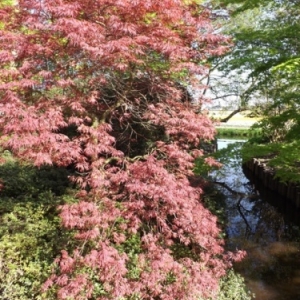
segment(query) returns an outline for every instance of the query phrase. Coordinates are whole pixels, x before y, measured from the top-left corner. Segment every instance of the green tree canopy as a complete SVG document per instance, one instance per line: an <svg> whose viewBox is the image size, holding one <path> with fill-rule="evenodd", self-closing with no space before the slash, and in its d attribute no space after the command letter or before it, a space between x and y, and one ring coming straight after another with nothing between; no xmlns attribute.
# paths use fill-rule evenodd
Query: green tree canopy
<svg viewBox="0 0 300 300"><path fill-rule="evenodd" d="M242 1L228 0L224 2L231 11L232 16L228 24L224 27L225 31L233 36L235 44L231 52L223 58L222 69L226 73L232 72L247 73L250 84L246 92L250 95L255 95L263 99L262 111L264 118L258 126L263 129L263 141L268 143L269 150L263 151L264 155L274 155L270 163L278 170L277 175L286 180L299 180L298 171L295 163L300 159L296 151L299 147L298 134L300 127L299 100L300 91L299 86L300 75L299 71L300 57L299 31L300 27L300 1L273 0L257 1ZM252 153L259 153L252 148L251 148Z"/></svg>

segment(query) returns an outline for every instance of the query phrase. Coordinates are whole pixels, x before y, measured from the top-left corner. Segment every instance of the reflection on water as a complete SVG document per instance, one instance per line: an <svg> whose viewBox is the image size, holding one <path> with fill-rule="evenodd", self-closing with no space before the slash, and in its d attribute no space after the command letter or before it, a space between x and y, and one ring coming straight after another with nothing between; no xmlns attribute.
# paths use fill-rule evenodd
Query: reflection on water
<svg viewBox="0 0 300 300"><path fill-rule="evenodd" d="M300 222L299 218L291 222L287 215L282 214L277 207L272 205L260 196L248 179L244 176L240 161L236 157L223 167L221 172L214 173L214 180L224 184L219 187L226 196L226 203L227 207L226 212L228 221L226 229L227 239L227 245L230 250L241 249L246 250L248 254L246 259L235 265L235 269L244 276L248 288L256 295L256 299L261 300L300 300L300 233L299 226ZM238 140L218 140L218 149L221 149ZM272 200L278 201L278 195L273 195ZM233 190L239 193L232 193L232 190ZM299 220L298 225L295 221Z"/></svg>

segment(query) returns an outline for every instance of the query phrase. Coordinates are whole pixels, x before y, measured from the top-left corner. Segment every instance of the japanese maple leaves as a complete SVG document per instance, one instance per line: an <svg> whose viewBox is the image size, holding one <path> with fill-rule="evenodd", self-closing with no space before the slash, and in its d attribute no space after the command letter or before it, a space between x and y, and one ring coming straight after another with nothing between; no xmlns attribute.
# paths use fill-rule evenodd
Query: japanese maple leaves
<svg viewBox="0 0 300 300"><path fill-rule="evenodd" d="M198 109L182 93L183 84L197 74L204 75L207 70L205 62L210 55L226 51L227 39L213 33L208 11L196 1L170 0L92 0L65 1L61 0L20 1L15 5L0 6L1 21L0 80L2 146L11 149L15 155L36 165L53 164L68 167L74 171L71 179L79 186L78 203L60 206L62 225L74 232L74 248L70 251L62 250L61 256L56 260L57 268L44 286L45 290L54 289L58 299L195 299L213 294L219 280L230 263L224 254L215 217L201 205L201 187L192 187L188 179L192 174L194 158L203 154L199 147L201 141L213 138L214 130L207 116L195 113Z"/></svg>

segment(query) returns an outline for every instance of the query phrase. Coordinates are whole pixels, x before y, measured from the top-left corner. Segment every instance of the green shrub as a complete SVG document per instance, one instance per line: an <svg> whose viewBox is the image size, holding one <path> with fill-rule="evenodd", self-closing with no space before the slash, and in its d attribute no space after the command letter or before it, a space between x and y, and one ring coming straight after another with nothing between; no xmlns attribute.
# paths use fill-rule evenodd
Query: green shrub
<svg viewBox="0 0 300 300"><path fill-rule="evenodd" d="M232 269L227 272L227 274L221 279L220 283L218 296L217 296L216 300L250 300L254 298L254 295L246 289L243 277L236 273Z"/></svg>
<svg viewBox="0 0 300 300"><path fill-rule="evenodd" d="M247 290L244 281L243 277L236 273L235 273L233 269L230 269L227 273L220 281L219 285L219 289L216 294L213 298L210 298L210 300L251 300L255 298L255 295L248 291ZM197 300L208 300L206 299L201 298Z"/></svg>
<svg viewBox="0 0 300 300"><path fill-rule="evenodd" d="M14 205L12 211L5 213L1 218L0 237L1 235L0 250L0 289L3 300L24 299L42 299L38 296L40 293L40 286L50 274L50 269L54 256L58 251L55 237L58 236L59 224L57 217L53 216L47 216L49 207L43 205L39 205L29 201L26 203L19 203Z"/></svg>
<svg viewBox="0 0 300 300"><path fill-rule="evenodd" d="M75 200L68 185L67 174L62 170L57 168L45 167L40 169L24 166L17 163L11 162L0 166L0 177L4 187L0 193L0 298L3 300L32 300L49 299L49 294L45 297L41 292L41 286L49 276L51 272L51 267L55 257L59 255L61 249L65 248L70 238L70 234L61 228L56 205Z"/></svg>
<svg viewBox="0 0 300 300"><path fill-rule="evenodd" d="M15 162L10 162L0 166L0 177L5 189L0 194L1 197L9 197L17 199L20 199L25 196L29 196L35 198L42 192L49 191L58 196L64 194L66 190L70 185L68 178L69 173L63 168L48 166L44 166L39 169L31 166L25 165Z"/></svg>

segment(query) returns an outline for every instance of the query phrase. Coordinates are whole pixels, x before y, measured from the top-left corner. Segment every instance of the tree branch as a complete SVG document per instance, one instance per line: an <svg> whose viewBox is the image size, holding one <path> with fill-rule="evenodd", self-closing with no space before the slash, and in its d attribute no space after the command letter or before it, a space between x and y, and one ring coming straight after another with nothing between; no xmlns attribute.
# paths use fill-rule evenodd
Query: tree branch
<svg viewBox="0 0 300 300"><path fill-rule="evenodd" d="M220 122L227 122L229 120L235 115L240 112L241 112L241 108L239 108L235 110L226 117L221 119Z"/></svg>
<svg viewBox="0 0 300 300"><path fill-rule="evenodd" d="M236 191L237 190L234 190L230 187L224 182L213 181L214 184L217 184L223 187L234 195L236 196L243 197L239 199L238 206L240 203L242 198L249 198L254 199L259 197L259 195L255 194L248 194Z"/></svg>

